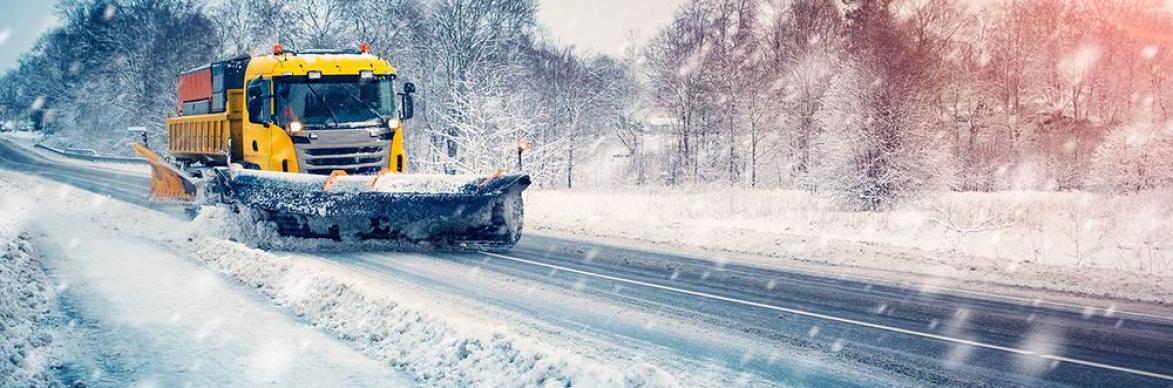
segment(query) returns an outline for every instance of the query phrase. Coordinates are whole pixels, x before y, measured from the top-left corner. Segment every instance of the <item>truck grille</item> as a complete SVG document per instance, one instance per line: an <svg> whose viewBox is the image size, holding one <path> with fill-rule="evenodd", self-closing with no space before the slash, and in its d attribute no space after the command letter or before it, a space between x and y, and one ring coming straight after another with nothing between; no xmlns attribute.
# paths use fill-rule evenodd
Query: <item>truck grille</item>
<svg viewBox="0 0 1173 388"><path fill-rule="evenodd" d="M376 157L350 157L328 158L307 159L306 163L313 166L339 165L358 164L366 164L377 163L381 161L383 157L380 156Z"/></svg>
<svg viewBox="0 0 1173 388"><path fill-rule="evenodd" d="M316 175L330 175L333 171L338 170L344 171L349 175L376 175L382 168L380 167L363 167L359 168L310 168L303 172Z"/></svg>
<svg viewBox="0 0 1173 388"><path fill-rule="evenodd" d="M353 175L373 174L389 166L388 159L388 146L384 145L376 146L348 146L328 148L302 148L301 157L301 170L305 173L326 175L335 170L341 170Z"/></svg>
<svg viewBox="0 0 1173 388"><path fill-rule="evenodd" d="M378 153L382 151L382 147L345 147L341 148L306 149L306 154L309 156L323 156L368 153Z"/></svg>

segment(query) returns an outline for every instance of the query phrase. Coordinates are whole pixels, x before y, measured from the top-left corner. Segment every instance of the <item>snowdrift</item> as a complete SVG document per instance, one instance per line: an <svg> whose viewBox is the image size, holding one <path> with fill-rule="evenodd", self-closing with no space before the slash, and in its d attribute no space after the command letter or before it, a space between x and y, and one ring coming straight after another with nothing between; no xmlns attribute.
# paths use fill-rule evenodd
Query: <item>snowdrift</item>
<svg viewBox="0 0 1173 388"><path fill-rule="evenodd" d="M27 386L49 386L58 384L51 368L50 347L54 339L52 323L58 313L53 289L37 258L30 235L24 232L21 225L22 212L11 198L0 204L0 386L6 387Z"/></svg>

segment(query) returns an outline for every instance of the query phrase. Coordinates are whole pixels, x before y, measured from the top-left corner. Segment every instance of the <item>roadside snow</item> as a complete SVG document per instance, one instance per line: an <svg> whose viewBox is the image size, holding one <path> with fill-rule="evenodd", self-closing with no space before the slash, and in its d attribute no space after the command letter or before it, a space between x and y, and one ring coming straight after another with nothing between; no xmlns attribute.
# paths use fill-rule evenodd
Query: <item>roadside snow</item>
<svg viewBox="0 0 1173 388"><path fill-rule="evenodd" d="M44 137L42 132L34 131L9 131L7 132L3 132L3 136L7 138L34 141L39 141Z"/></svg>
<svg viewBox="0 0 1173 388"><path fill-rule="evenodd" d="M430 298L392 293L384 288L367 286L349 270L332 269L291 256L269 252L224 239L223 229L240 228L236 215L225 214L226 208L206 207L197 220L191 223L116 201L22 175L0 172L0 199L26 194L39 206L53 208L55 213L95 224L93 229L80 229L76 238L85 230L107 240L115 237L96 232L110 229L120 240L159 245L155 248L141 247L128 254L126 248L93 246L88 249L115 252L124 256L148 256L165 251L183 253L259 292L287 310L374 358L406 371L415 380L432 386L627 386L638 387L677 386L673 378L649 364L615 365L584 357L575 349L561 348L520 336L497 324L447 315L428 305ZM116 273L113 268L133 268L136 263L110 264L124 259L100 257L92 265L106 273ZM204 318L197 323L222 325L226 322ZM54 242L68 248L71 242L60 237ZM69 225L61 222L50 227L68 229ZM194 374L210 371L205 365ZM246 224L242 233L253 233ZM20 187L5 192L2 187ZM179 366L190 374L192 369ZM216 325L217 332L226 330Z"/></svg>
<svg viewBox="0 0 1173 388"><path fill-rule="evenodd" d="M668 245L745 254L750 260L769 265L817 264L832 268L865 268L878 277L888 272L929 276L928 286L973 282L1104 296L1173 304L1173 193L1153 192L1121 197L1105 197L1084 193L944 193L914 202L889 212L849 212L837 210L830 201L802 192L731 189L723 186L691 191L653 191L629 193L531 190L526 192L526 227L531 231L636 240Z"/></svg>
<svg viewBox="0 0 1173 388"><path fill-rule="evenodd" d="M454 321L419 301L369 286L343 271L325 269L313 263L252 248L243 244L227 242L219 238L219 232L195 238L195 251L209 266L260 290L284 307L341 338L347 339L371 355L408 370L420 381L443 386L613 386L646 387L676 386L674 379L650 365L641 363L624 367L597 365L570 352L555 349L512 334L504 328L479 326L476 322ZM195 221L196 229L212 231L239 226L223 207L206 207Z"/></svg>
<svg viewBox="0 0 1173 388"><path fill-rule="evenodd" d="M57 379L50 369L52 364L51 345L55 340L51 322L59 317L52 285L42 268L28 234L24 230L28 215L18 200L9 198L0 202L0 387L59 385Z"/></svg>
<svg viewBox="0 0 1173 388"><path fill-rule="evenodd" d="M228 385L377 386L403 386L415 384L407 375L361 354L344 342L309 327L297 318L272 307L269 301L193 261L187 253L166 242L183 240L188 231L186 222L68 187L14 174L0 172L0 199L23 215L30 240L35 242L53 286L44 286L45 279L1 279L0 290L11 288L32 296L55 290L67 323L53 327L59 335L52 352L55 372L65 383L105 386L224 386ZM46 341L36 330L49 330L44 322L34 321L15 325L12 339L40 346ZM27 349L10 358L15 362L26 359L30 370L44 363L42 357ZM17 307L1 306L0 314L23 311ZM26 384L5 384L0 376L0 387Z"/></svg>

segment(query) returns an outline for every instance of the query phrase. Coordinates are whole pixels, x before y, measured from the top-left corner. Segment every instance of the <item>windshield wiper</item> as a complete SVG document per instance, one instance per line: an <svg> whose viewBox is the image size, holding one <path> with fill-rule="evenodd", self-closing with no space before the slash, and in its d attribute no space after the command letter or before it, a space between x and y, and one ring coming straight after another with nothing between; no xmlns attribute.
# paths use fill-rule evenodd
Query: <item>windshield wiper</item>
<svg viewBox="0 0 1173 388"><path fill-rule="evenodd" d="M389 120L377 110L371 106L369 102L363 100L357 96L350 92L346 92L347 95L357 101L361 104L372 113L381 121L383 125L389 125Z"/></svg>
<svg viewBox="0 0 1173 388"><path fill-rule="evenodd" d="M320 95L319 95L309 83L305 83L305 85L308 89L322 104L326 109L330 115L333 122L336 128L341 125L341 124L332 108L329 107L329 103Z"/></svg>

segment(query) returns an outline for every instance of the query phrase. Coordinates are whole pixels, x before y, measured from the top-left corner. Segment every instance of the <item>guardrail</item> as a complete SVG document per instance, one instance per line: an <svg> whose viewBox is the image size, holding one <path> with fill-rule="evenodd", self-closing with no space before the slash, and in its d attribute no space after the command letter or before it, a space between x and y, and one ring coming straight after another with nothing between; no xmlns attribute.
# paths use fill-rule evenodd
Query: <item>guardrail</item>
<svg viewBox="0 0 1173 388"><path fill-rule="evenodd" d="M92 149L58 149L37 143L34 147L46 150L53 153L69 158L94 162L105 162L129 164L148 164L146 159L134 157L124 157L102 156Z"/></svg>

